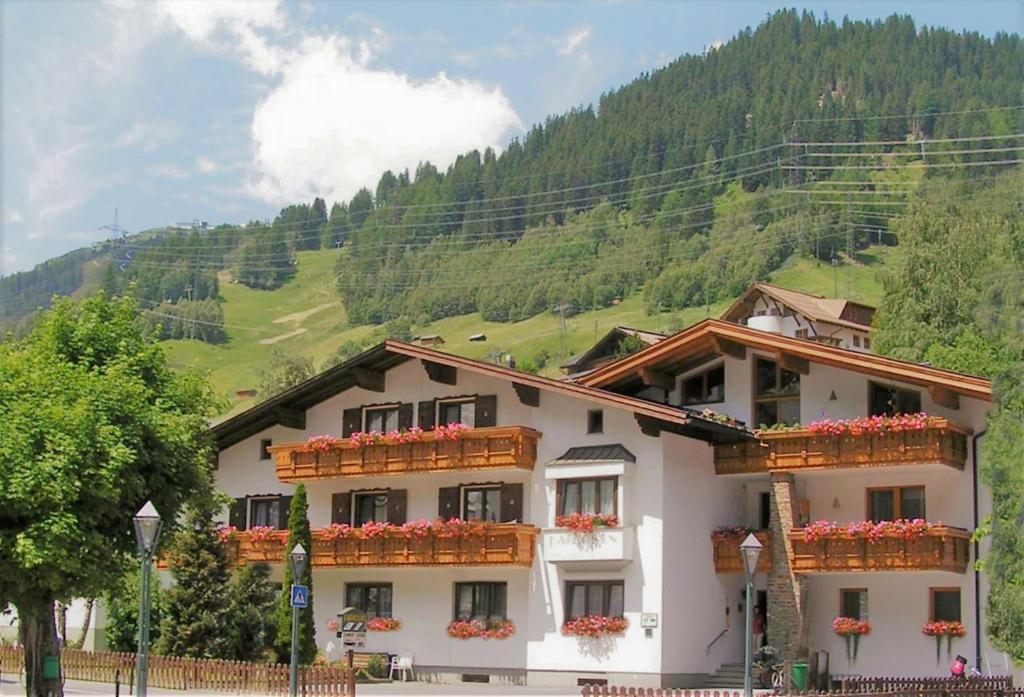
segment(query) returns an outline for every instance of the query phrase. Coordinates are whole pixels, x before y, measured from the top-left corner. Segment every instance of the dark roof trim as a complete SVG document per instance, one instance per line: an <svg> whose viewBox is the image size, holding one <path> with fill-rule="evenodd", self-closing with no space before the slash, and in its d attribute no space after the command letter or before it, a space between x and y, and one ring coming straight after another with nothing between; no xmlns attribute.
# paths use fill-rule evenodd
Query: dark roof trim
<svg viewBox="0 0 1024 697"><path fill-rule="evenodd" d="M570 448L562 455L556 458L551 462L556 462L561 464L603 462L636 462L635 456L621 444L617 444L589 446L579 446Z"/></svg>
<svg viewBox="0 0 1024 697"><path fill-rule="evenodd" d="M212 432L221 450L278 423L283 409L305 410L356 385L356 368L385 372L409 360L420 359L502 379L543 390L558 393L633 412L663 424L665 429L709 442L733 442L753 439L753 434L746 429L723 426L690 409L659 404L599 389L536 375L393 340L380 344L212 427Z"/></svg>

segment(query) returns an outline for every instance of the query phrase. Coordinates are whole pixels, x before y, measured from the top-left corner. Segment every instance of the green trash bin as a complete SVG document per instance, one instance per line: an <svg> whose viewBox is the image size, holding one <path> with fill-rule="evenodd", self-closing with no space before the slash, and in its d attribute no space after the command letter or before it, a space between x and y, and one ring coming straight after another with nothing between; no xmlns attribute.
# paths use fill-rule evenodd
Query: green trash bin
<svg viewBox="0 0 1024 697"><path fill-rule="evenodd" d="M806 691L807 687L808 667L807 662L802 661L798 662L795 662L792 667L792 677L797 691L802 692Z"/></svg>
<svg viewBox="0 0 1024 697"><path fill-rule="evenodd" d="M42 664L42 676L44 680L56 680L60 678L59 663L59 658L56 656L44 656Z"/></svg>

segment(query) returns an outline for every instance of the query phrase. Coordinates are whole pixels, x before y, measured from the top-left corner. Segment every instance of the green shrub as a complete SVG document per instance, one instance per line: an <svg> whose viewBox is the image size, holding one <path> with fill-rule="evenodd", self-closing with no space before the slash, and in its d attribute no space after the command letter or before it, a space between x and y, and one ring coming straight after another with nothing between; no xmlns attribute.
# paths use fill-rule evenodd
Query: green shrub
<svg viewBox="0 0 1024 697"><path fill-rule="evenodd" d="M367 663L366 671L374 678L383 678L387 677L388 667L386 656L382 654L375 654L370 657Z"/></svg>

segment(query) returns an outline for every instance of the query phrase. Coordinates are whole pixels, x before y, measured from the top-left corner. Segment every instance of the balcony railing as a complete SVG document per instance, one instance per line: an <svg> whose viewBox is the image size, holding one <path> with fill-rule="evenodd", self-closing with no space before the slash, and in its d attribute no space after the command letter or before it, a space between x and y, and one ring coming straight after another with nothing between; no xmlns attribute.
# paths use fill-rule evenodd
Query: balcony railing
<svg viewBox="0 0 1024 697"><path fill-rule="evenodd" d="M711 537L715 569L716 573L744 573L743 563L740 554L740 546L746 536L723 536L713 533ZM762 544L762 550L758 560L757 571L768 573L772 567L772 533L768 530L761 530L754 533L756 537Z"/></svg>
<svg viewBox="0 0 1024 697"><path fill-rule="evenodd" d="M397 566L530 566L533 560L535 539L539 531L536 527L518 524L492 524L481 534L453 534L430 531L420 536L410 536L400 530L389 530L378 536L368 538L342 537L327 539L324 529L313 531L312 565L316 567ZM238 563L284 563L288 531L277 531L254 541L250 532L241 530L228 542L230 555Z"/></svg>
<svg viewBox="0 0 1024 697"><path fill-rule="evenodd" d="M527 427L508 426L470 429L455 440L440 439L432 432L424 432L419 441L401 444L384 443L359 446L343 440L324 451L313 450L305 443L284 444L268 448L275 456L277 477L282 481L293 482L351 477L507 468L533 469L536 461L537 443L541 433Z"/></svg>
<svg viewBox="0 0 1024 697"><path fill-rule="evenodd" d="M932 418L925 429L837 436L812 433L806 430L760 432L759 442L715 446L714 462L716 474L741 474L777 471L807 471L831 469L927 464L941 464L960 469L964 468L967 456L967 430L940 418Z"/></svg>
<svg viewBox="0 0 1024 697"><path fill-rule="evenodd" d="M845 534L808 541L805 528L794 530L789 534L793 550L792 567L795 572L904 571L948 571L965 574L970 558L970 533L965 529L935 525L922 536L909 538L894 536L873 541L867 538Z"/></svg>

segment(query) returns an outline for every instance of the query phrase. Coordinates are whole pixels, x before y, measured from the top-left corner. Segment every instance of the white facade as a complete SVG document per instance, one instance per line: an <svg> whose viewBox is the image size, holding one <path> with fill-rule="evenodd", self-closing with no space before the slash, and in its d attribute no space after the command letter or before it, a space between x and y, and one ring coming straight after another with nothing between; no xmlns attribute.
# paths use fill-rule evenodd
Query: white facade
<svg viewBox="0 0 1024 697"><path fill-rule="evenodd" d="M837 347L862 352L870 352L870 331L866 328L861 329L849 323L830 322L823 319L812 319L795 309L783 306L785 311L779 312L780 303L762 295L753 302L750 316L745 318L745 324L753 329L775 333L790 337L824 341Z"/></svg>
<svg viewBox="0 0 1024 697"><path fill-rule="evenodd" d="M293 486L277 480L273 460L260 459L261 441L270 438L274 444L301 442L314 435L342 436L342 411L358 406L472 395L497 395L497 426L526 426L541 432L535 468L348 478L306 483L313 529L331 523L332 494L342 491L399 487L407 491L407 520L435 519L440 489L485 481L523 484L523 522L539 528L532 567L315 568L313 578L318 646L337 641L325 625L345 604L346 583L392 583L392 616L403 622L400 631L369 634L366 651L413 652L419 677L457 681L466 675L489 675L491 680L567 685L581 678L608 679L611 684L697 686L723 664L743 660L743 575L715 572L710 535L720 525L763 526L763 498L770 489L768 475L715 475L712 447L704 441L663 431L656 436L642 434L633 411L542 388L538 407L523 405L508 377L458 368L455 386L430 380L418 359L387 370L384 394L352 387L307 409L305 430L274 426L223 449L218 458L217 487L233 498L292 492ZM807 620L809 649L830 651L832 674L892 675L946 675L949 667L944 645L937 665L934 639L921 635L921 625L930 619L930 589L959 589L965 637L954 640L953 650L974 659L976 639L984 632L975 615L974 571L963 573L932 571L808 573ZM973 451L970 438L965 469L936 464L798 473L795 493L808 520L859 521L867 518L866 490L886 486L924 486L928 520L971 530L990 510L990 492L979 484L977 512L973 503ZM805 424L820 418L847 418L868 415L870 382L894 383L860 373L812 362L800 379L799 420ZM560 629L566 617L566 583L578 581L622 581L627 629L623 635L597 640L564 636ZM495 581L507 583L507 616L517 627L514 635L505 640L453 639L444 631L454 615L455 583ZM581 477L615 477L619 527L581 537L555 525L558 481ZM753 363L757 355L774 360L775 355L748 350L743 360L727 355L677 376L666 402L680 404L683 380L719 363L725 370L723 400L690 408L708 408L750 424L754 420ZM847 663L844 641L831 632L831 620L840 613L840 589L866 589L871 634L861 640L858 661ZM961 396L958 410L943 407L920 385L896 384L920 393L922 410L980 433L989 404ZM571 447L622 444L636 461L563 463L556 460ZM603 409L603 433L588 433L588 410ZM982 639L982 659L997 667L1004 660ZM651 387L638 396L665 404L665 390ZM756 588L765 590L768 578L759 573ZM982 614L987 586L981 577ZM642 627L642 614L655 627Z"/></svg>

